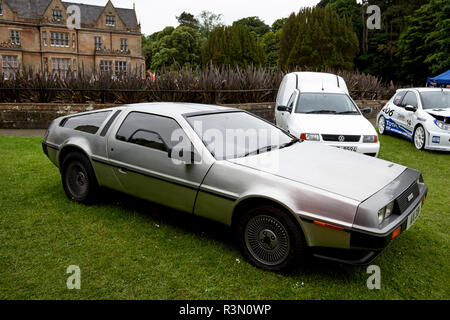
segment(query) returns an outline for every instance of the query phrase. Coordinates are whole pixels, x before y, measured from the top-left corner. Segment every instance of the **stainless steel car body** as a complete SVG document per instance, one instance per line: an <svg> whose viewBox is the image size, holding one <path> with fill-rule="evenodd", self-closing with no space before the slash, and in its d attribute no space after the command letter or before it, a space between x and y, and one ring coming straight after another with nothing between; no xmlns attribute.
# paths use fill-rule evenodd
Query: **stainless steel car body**
<svg viewBox="0 0 450 320"><path fill-rule="evenodd" d="M404 225L407 218L422 201L428 191L419 172L401 165L351 152L308 142L300 142L286 148L229 160L217 160L210 152L185 118L190 114L244 112L233 108L191 104L163 103L150 103L124 106L92 112L111 112L95 134L74 130L60 125L70 116L56 119L49 128L43 143L44 151L55 165L59 167L64 156L68 150L79 150L88 157L94 169L99 185L113 189L226 224L232 225L236 216L244 205L253 205L261 200L270 201L282 207L296 220L304 235L307 245L314 248L367 249L365 255L350 259L335 258L334 253L316 254L331 259L354 263L366 263L375 257L390 241L394 228ZM175 120L190 140L201 160L195 164L173 165L167 154L118 140L116 135L125 118L132 112L139 112L167 117ZM415 185L413 197L403 211L390 217L380 225L376 219L379 210L408 191ZM270 163L278 160L280 167L260 168L260 162Z"/></svg>

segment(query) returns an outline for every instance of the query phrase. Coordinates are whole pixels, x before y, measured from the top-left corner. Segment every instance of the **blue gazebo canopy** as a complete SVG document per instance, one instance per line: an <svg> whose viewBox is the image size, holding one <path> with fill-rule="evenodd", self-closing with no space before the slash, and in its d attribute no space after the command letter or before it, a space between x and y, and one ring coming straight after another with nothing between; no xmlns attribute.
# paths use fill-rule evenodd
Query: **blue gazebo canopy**
<svg viewBox="0 0 450 320"><path fill-rule="evenodd" d="M445 72L435 77L431 78L430 77L427 79L427 83L431 83L439 85L444 84L450 84L450 69Z"/></svg>

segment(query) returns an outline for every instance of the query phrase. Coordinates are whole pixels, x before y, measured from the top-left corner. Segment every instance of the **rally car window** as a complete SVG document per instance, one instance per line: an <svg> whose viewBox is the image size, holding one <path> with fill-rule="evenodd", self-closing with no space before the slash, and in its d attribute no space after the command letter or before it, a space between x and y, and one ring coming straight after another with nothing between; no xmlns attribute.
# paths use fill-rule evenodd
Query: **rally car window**
<svg viewBox="0 0 450 320"><path fill-rule="evenodd" d="M395 105L400 106L403 98L405 96L406 92L407 91L402 91L396 94L394 99L393 102Z"/></svg>
<svg viewBox="0 0 450 320"><path fill-rule="evenodd" d="M414 92L408 91L404 98L402 102L402 105L403 107L409 105L413 106L413 107L417 108L417 100L416 96Z"/></svg>
<svg viewBox="0 0 450 320"><path fill-rule="evenodd" d="M116 135L116 139L122 141L135 144L154 149L166 152L171 148L181 143L189 141L184 132L175 120L170 118L156 115L139 112L131 112L126 118L122 124Z"/></svg>
<svg viewBox="0 0 450 320"><path fill-rule="evenodd" d="M112 111L104 111L102 112L97 112L84 115L72 116L63 120L60 125L63 127L72 129L92 134L96 134L97 132L111 112Z"/></svg>

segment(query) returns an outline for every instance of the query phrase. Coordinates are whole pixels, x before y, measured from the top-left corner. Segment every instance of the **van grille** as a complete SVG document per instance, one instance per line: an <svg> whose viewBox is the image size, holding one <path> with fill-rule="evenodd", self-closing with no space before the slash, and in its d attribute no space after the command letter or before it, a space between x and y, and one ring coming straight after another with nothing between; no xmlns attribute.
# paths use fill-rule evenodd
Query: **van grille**
<svg viewBox="0 0 450 320"><path fill-rule="evenodd" d="M359 142L361 136L359 135L342 135L326 134L321 134L324 141L344 142ZM343 140L342 139L338 139L343 136Z"/></svg>

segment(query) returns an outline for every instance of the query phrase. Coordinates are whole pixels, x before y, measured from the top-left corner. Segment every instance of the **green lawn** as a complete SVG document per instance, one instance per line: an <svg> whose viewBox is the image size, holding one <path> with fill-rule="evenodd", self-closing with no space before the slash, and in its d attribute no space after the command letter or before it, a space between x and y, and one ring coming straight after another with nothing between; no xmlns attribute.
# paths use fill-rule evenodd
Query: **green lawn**
<svg viewBox="0 0 450 320"><path fill-rule="evenodd" d="M381 157L422 171L425 181L429 188L429 195L421 216L409 231L401 235L385 253L374 262L381 267L381 290L368 290L366 286L366 267L357 267L314 261L288 274L264 272L248 264L231 241L229 229L214 223L111 192L107 192L99 204L94 206L84 206L69 201L63 192L58 171L42 152L39 138L20 138L0 137L0 257L0 299L273 299L450 299L449 241L450 195L450 154L416 151L410 142L396 137L382 136ZM78 265L81 269L81 290L68 290L66 268L70 265Z"/></svg>

